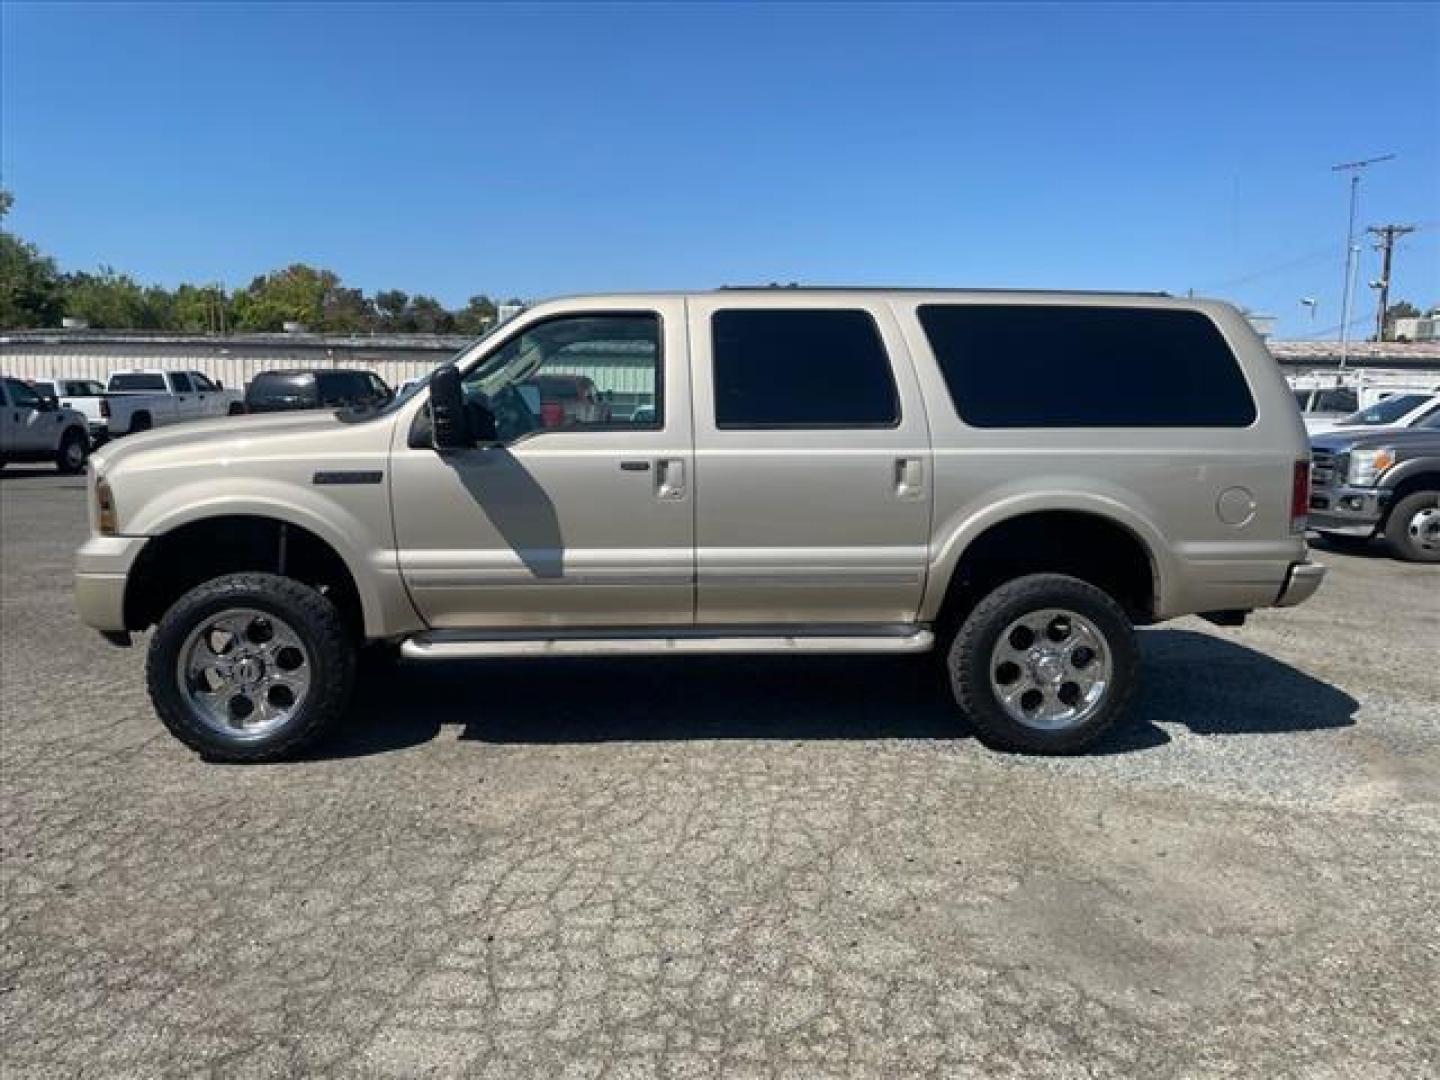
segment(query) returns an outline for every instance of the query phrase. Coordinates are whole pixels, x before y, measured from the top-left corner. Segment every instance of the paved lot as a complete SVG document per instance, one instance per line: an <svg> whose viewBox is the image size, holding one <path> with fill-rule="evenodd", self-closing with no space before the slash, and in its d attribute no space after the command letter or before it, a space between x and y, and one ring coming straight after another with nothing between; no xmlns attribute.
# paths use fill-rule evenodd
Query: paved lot
<svg viewBox="0 0 1440 1080"><path fill-rule="evenodd" d="M1098 756L1057 762L994 755L965 735L916 661L644 661L423 668L367 679L352 730L304 763L260 768L205 765L163 733L142 693L140 649L114 650L73 622L68 593L71 552L85 528L80 482L13 468L0 477L3 571L0 1025L5 1076L213 1073L236 1076L467 1073L488 1076L1435 1076L1440 1069L1440 569L1327 552L1333 578L1312 604L1221 632L1192 619L1144 633L1148 683L1133 724Z"/></svg>

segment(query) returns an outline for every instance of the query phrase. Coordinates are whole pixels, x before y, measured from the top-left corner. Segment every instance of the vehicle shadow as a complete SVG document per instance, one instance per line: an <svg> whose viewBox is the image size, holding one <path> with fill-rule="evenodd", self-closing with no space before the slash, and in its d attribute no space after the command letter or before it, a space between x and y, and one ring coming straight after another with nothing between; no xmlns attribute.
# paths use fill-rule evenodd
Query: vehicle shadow
<svg viewBox="0 0 1440 1080"><path fill-rule="evenodd" d="M48 465L22 466L7 464L0 472L0 481L43 477L73 479L74 477L59 472L54 466Z"/></svg>
<svg viewBox="0 0 1440 1080"><path fill-rule="evenodd" d="M801 657L707 657L411 663L364 672L349 721L331 740L315 748L310 758L343 758L388 752L427 742L454 726L462 740L501 744L539 744L718 739L827 740L882 739L947 739L970 735L969 725L951 704L939 667L929 658ZM1160 724L1179 724L1202 735L1284 734L1351 726L1359 704L1349 695L1259 651L1204 633L1164 627L1141 632L1145 682L1127 721L1091 752L1097 754L1129 753L1157 747L1171 741Z"/></svg>

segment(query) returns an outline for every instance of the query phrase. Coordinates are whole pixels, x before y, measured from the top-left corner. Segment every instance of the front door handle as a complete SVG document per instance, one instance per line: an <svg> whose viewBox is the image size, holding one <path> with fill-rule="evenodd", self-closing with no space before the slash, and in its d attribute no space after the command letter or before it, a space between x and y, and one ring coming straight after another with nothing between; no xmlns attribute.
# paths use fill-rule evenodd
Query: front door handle
<svg viewBox="0 0 1440 1080"><path fill-rule="evenodd" d="M619 466L622 471L637 472L649 471L651 467L651 463L646 460L622 460Z"/></svg>
<svg viewBox="0 0 1440 1080"><path fill-rule="evenodd" d="M924 471L922 458L914 457L904 457L895 459L895 491L898 498L905 499L918 499L924 494Z"/></svg>
<svg viewBox="0 0 1440 1080"><path fill-rule="evenodd" d="M683 459L659 459L656 480L656 497L663 500L675 500L684 499L686 490L685 464Z"/></svg>

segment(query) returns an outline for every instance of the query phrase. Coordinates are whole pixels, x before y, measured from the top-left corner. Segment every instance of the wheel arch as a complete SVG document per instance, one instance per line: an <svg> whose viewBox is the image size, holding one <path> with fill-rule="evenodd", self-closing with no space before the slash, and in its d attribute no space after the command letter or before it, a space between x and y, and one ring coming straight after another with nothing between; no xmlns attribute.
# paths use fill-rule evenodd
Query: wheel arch
<svg viewBox="0 0 1440 1080"><path fill-rule="evenodd" d="M197 499L194 492L183 488L172 494L167 507L153 507L126 525L126 531L150 537L126 585L126 626L142 630L158 601L143 601L144 593L149 570L169 557L184 563L190 571L181 577L195 583L238 570L275 570L279 565L278 536L284 526L288 556L295 552L289 545L299 542L301 553L328 553L332 569L343 569L345 585L353 592L356 626L366 638L394 633L396 598L386 596L377 580L377 568L350 537L366 537L370 532L360 521L332 506L326 516L289 497L255 494L242 498L219 496ZM214 544L221 540L220 551L226 554L223 541L232 536L249 545L274 533L277 546L255 553L258 559L237 562L233 557L218 557Z"/></svg>
<svg viewBox="0 0 1440 1080"><path fill-rule="evenodd" d="M921 618L942 623L977 598L965 595L968 586L976 583L970 575L975 558L987 556L998 536L1051 536L1056 529L1074 525L1085 532L1087 541L1113 540L1126 555L1144 560L1132 571L1136 589L1143 588L1140 594L1121 598L1129 614L1139 623L1163 618L1170 608L1175 575L1167 557L1168 546L1163 535L1146 516L1115 496L1074 492L1022 492L989 502L984 509L949 523L932 564ZM1105 581L1097 581L1063 551L1028 549L1018 551L1005 576L1039 572L1069 573L1105 587ZM982 578L978 583L982 588L990 582Z"/></svg>

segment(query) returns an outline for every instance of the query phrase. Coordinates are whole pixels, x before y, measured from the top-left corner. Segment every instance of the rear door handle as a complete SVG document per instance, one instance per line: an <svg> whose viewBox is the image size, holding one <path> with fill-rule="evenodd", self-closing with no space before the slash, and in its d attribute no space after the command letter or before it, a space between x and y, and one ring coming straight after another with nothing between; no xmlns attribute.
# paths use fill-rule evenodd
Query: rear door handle
<svg viewBox="0 0 1440 1080"><path fill-rule="evenodd" d="M638 472L642 472L650 470L651 466L650 462L646 460L623 460L619 463L621 471Z"/></svg>

